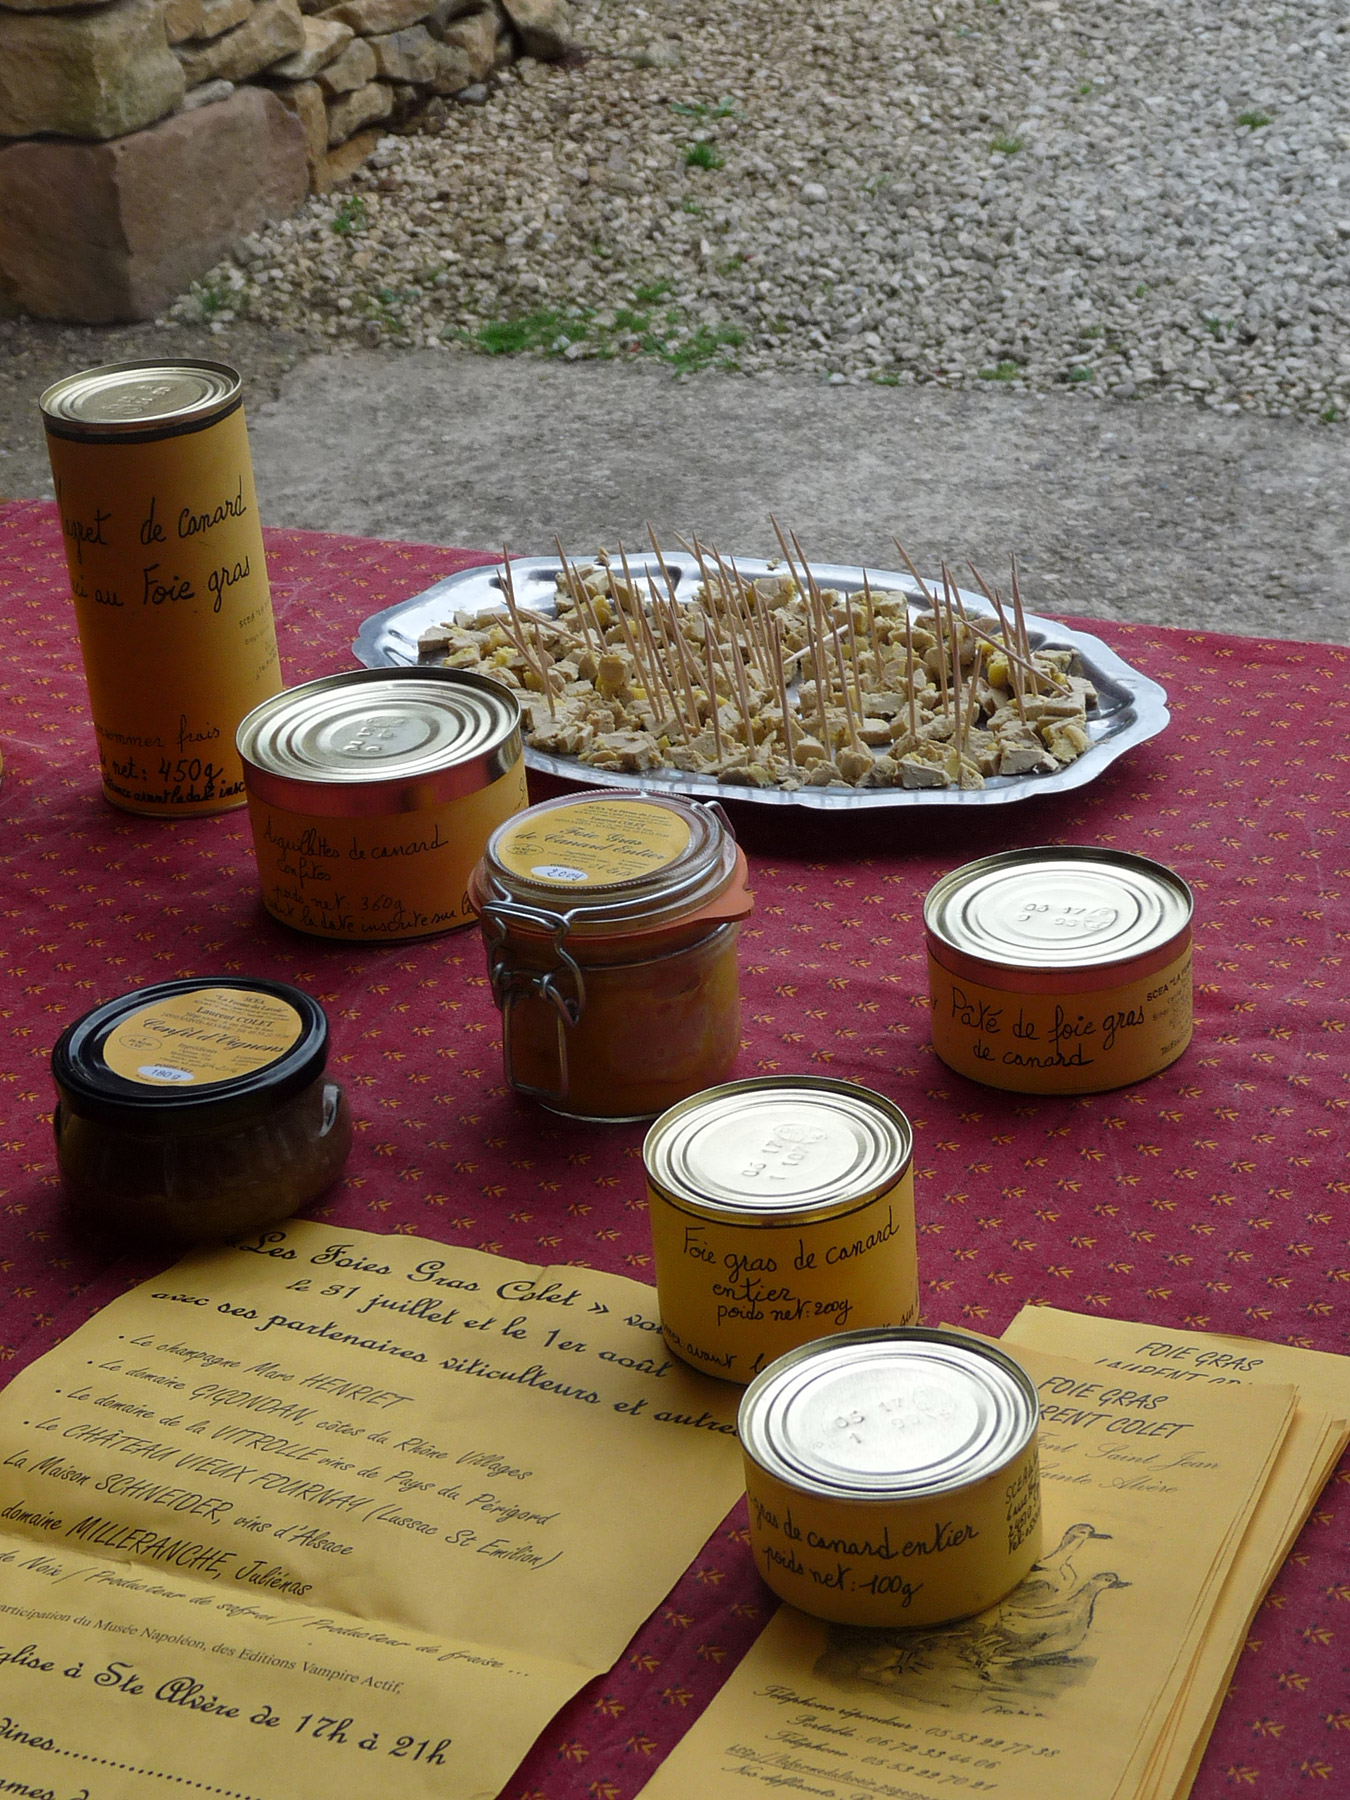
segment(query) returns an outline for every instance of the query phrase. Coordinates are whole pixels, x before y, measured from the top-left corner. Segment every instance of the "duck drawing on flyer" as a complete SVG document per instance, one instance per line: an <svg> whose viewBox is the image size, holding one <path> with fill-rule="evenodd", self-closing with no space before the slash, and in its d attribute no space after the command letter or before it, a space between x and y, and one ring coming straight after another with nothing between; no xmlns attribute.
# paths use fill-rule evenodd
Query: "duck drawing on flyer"
<svg viewBox="0 0 1350 1800"><path fill-rule="evenodd" d="M852 1692L876 1687L937 1706L959 1705L997 1713L1044 1714L1059 1694L1086 1681L1097 1660L1087 1650L1104 1596L1131 1584L1109 1569L1091 1569L1096 1545L1110 1539L1087 1522L1071 1524L1016 1589L998 1604L976 1617L933 1629L910 1631L833 1625L827 1647L815 1665L816 1675Z"/></svg>

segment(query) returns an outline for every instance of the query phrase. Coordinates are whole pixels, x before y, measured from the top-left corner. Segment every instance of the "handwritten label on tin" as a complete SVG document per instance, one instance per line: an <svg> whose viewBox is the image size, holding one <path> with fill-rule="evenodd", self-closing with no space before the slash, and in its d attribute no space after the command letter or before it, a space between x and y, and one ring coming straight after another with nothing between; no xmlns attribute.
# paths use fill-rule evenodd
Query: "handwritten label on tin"
<svg viewBox="0 0 1350 1800"><path fill-rule="evenodd" d="M242 409L200 430L146 442L92 443L50 436L49 445L105 793L126 810L156 815L211 813L244 803L244 786L233 736L243 715L282 686Z"/></svg>
<svg viewBox="0 0 1350 1800"><path fill-rule="evenodd" d="M892 1193L839 1218L801 1228L730 1225L697 1219L654 1196L650 1207L663 1328L671 1347L694 1366L742 1383L748 1381L777 1356L820 1335L870 1326L912 1324L918 1317L911 1177L907 1175Z"/></svg>
<svg viewBox="0 0 1350 1800"><path fill-rule="evenodd" d="M768 1569L792 1580L794 1600L808 1612L828 1594L830 1611L847 1610L849 1596L857 1597L865 1611L869 1602L883 1602L885 1613L899 1622L910 1609L924 1606L928 1593L972 1580L971 1567L993 1570L985 1585L998 1587L998 1572L1035 1531L1040 1521L1040 1497L1035 1449L1010 1470L981 1483L977 1488L934 1497L931 1501L868 1505L848 1524L846 1511L805 1494L794 1500L787 1488L757 1490L760 1478L751 1477L749 1503L755 1550ZM958 1599L951 1610L962 1610Z"/></svg>
<svg viewBox="0 0 1350 1800"><path fill-rule="evenodd" d="M1135 982L1096 991L1063 994L1015 993L953 975L930 958L933 1045L944 1061L961 1073L993 1086L1043 1092L1101 1090L1144 1078L1165 1066L1184 1050L1193 1029L1191 955L1189 949L1171 965Z"/></svg>
<svg viewBox="0 0 1350 1800"><path fill-rule="evenodd" d="M251 817L264 905L281 922L316 935L352 940L388 941L425 936L467 924L474 916L466 891L469 877L494 826L527 804L523 759L485 789L424 811L342 819L293 813L250 799Z"/></svg>

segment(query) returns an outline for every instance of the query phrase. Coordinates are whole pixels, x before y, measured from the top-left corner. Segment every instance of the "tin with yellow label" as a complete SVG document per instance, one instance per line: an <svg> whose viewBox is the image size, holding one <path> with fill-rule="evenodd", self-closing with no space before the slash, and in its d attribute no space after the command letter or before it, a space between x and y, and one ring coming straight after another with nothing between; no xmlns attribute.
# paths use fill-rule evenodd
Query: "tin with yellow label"
<svg viewBox="0 0 1350 1800"><path fill-rule="evenodd" d="M217 813L246 804L235 734L243 715L282 686L239 376L223 364L184 361L113 364L66 378L45 390L41 402L106 798L127 812L169 818Z"/></svg>
<svg viewBox="0 0 1350 1800"><path fill-rule="evenodd" d="M748 1388L739 1411L753 1556L764 1580L781 1598L817 1617L852 1626L930 1627L980 1613L1009 1594L1041 1555L1038 1394L1026 1372L1003 1350L947 1330L915 1327L839 1334L803 1347L772 1364Z"/></svg>
<svg viewBox="0 0 1350 1800"><path fill-rule="evenodd" d="M747 1383L784 1352L841 1329L909 1324L918 1318L911 1128L904 1114L887 1099L856 1083L813 1077L750 1079L713 1088L666 1112L649 1131L643 1150L662 1330L672 1350L698 1370L732 1381Z"/></svg>
<svg viewBox="0 0 1350 1800"><path fill-rule="evenodd" d="M1078 847L1048 847L1003 853L965 865L939 880L925 903L933 1047L954 1071L992 1087L1043 1095L1100 1092L1145 1079L1176 1061L1190 1042L1193 1026L1191 890L1174 871L1135 854Z"/></svg>
<svg viewBox="0 0 1350 1800"><path fill-rule="evenodd" d="M469 877L493 828L528 804L518 708L508 689L472 672L421 667L352 671L311 681L266 701L243 720L238 735L264 906L277 920L315 936L365 942L393 942L426 937L467 924L475 915L468 894Z"/></svg>

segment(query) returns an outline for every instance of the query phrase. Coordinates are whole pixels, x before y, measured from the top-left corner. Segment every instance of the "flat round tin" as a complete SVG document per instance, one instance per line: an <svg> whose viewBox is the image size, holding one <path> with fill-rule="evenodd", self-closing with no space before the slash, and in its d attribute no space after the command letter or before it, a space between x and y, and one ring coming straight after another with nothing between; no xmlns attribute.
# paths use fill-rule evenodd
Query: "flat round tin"
<svg viewBox="0 0 1350 1800"><path fill-rule="evenodd" d="M1066 970L1109 968L1145 957L1174 942L1190 925L1194 904L1188 884L1164 866L1128 853L1073 847L1043 847L1003 853L964 865L937 881L925 902L925 923L940 961L944 947L960 956L1007 969Z"/></svg>
<svg viewBox="0 0 1350 1800"><path fill-rule="evenodd" d="M213 422L240 404L242 385L238 372L223 364L195 361L171 362L139 361L102 366L63 378L43 392L39 404L49 431L83 439L124 439L196 429Z"/></svg>
<svg viewBox="0 0 1350 1800"><path fill-rule="evenodd" d="M779 1225L846 1212L896 1185L911 1159L912 1133L904 1114L884 1097L858 1084L814 1077L768 1077L729 1083L700 1093L670 1109L653 1125L644 1143L643 1158L650 1180L674 1205L706 1217Z"/></svg>
<svg viewBox="0 0 1350 1800"><path fill-rule="evenodd" d="M520 754L520 713L508 689L473 672L429 670L354 670L302 684L260 704L241 721L237 740L252 792L278 806L345 815L357 812L419 810L485 787L514 765Z"/></svg>
<svg viewBox="0 0 1350 1800"><path fill-rule="evenodd" d="M806 1345L771 1364L748 1388L739 1411L738 1428L746 1452L770 1474L801 1491L833 1497L903 1500L965 1489L1005 1467L1032 1443L1040 1411L1034 1384L1007 1353L938 1328L896 1327L835 1335Z"/></svg>

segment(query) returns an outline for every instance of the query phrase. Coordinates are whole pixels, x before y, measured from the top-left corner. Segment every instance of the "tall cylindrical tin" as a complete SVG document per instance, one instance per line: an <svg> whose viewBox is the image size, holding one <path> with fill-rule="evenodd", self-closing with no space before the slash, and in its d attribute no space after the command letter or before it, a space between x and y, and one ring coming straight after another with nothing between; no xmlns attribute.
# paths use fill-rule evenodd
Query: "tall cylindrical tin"
<svg viewBox="0 0 1350 1800"><path fill-rule="evenodd" d="M1038 1094L1088 1093L1117 1088L1150 1076L1176 1060L1186 1049L1193 1029L1191 891L1174 871L1138 855L1091 848L1054 846L1001 853L957 868L933 885L925 904L934 1050L955 1071L992 1087Z"/></svg>
<svg viewBox="0 0 1350 1800"><path fill-rule="evenodd" d="M660 1313L665 1340L682 1359L706 1373L745 1384L782 1353L842 1328L909 1324L918 1316L911 1129L903 1113L885 1098L857 1084L822 1077L757 1078L713 1087L670 1109L652 1126L643 1146Z"/></svg>
<svg viewBox="0 0 1350 1800"><path fill-rule="evenodd" d="M1039 1405L1034 1383L1006 1351L947 1330L914 1328L840 1334L806 1346L770 1365L747 1390L737 1419L745 1462L752 1551L763 1579L781 1598L818 1617L855 1626L928 1627L972 1615L1000 1601L1024 1578L1041 1553L1041 1513L1037 1436Z"/></svg>
<svg viewBox="0 0 1350 1800"><path fill-rule="evenodd" d="M106 798L132 813L168 818L217 813L246 803L234 732L245 713L282 686L238 373L222 364L183 361L113 364L68 377L45 390L41 402Z"/></svg>
<svg viewBox="0 0 1350 1800"><path fill-rule="evenodd" d="M429 936L467 924L474 916L467 883L493 828L528 804L518 705L507 688L474 673L436 668L383 668L351 671L308 682L266 701L242 720L238 733L264 905L280 921L315 936L387 943Z"/></svg>

